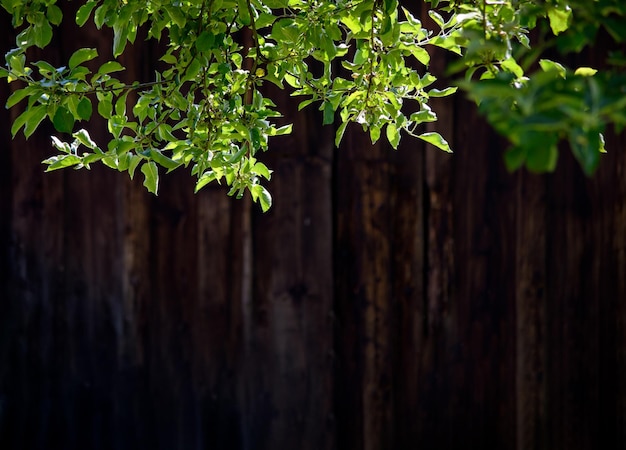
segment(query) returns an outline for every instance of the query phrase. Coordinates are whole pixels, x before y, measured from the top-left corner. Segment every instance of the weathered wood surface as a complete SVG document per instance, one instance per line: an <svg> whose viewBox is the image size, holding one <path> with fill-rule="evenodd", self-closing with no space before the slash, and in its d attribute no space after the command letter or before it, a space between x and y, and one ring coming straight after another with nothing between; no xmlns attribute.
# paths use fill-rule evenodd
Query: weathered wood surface
<svg viewBox="0 0 626 450"><path fill-rule="evenodd" d="M380 143L373 147L359 129L349 130L340 151L332 149L333 129L320 127L315 112L299 113L286 96L281 98L295 123L295 135L279 140L265 157L275 172L270 185L276 204L265 216L247 202L230 200L219 186L193 195L193 180L183 170L164 177L159 198L146 193L138 180L100 168L44 174L40 162L49 151L48 129L28 140L11 140L7 125L16 112L0 108L0 376L0 448L5 449L335 449L348 450L425 449L569 449L626 448L626 170L625 137L607 136L609 151L596 177L587 180L565 151L554 175L508 174L500 157L505 144L475 114L473 106L461 98L436 102L440 120L434 126L448 137L456 152L451 156L406 139L396 153ZM140 48L123 62L136 76L150 76L150 48ZM62 61L76 42L66 33L55 57ZM6 17L2 16L2 48L12 45ZM94 46L100 45L101 35L83 35ZM0 84L0 99L5 100L10 88Z"/></svg>

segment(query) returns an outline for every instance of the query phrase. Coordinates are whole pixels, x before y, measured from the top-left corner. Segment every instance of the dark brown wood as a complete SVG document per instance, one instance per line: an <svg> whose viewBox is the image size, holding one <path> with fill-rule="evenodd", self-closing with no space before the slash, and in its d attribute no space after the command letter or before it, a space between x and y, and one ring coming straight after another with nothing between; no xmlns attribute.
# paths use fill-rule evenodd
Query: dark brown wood
<svg viewBox="0 0 626 450"><path fill-rule="evenodd" d="M280 139L276 150L260 157L274 170L269 187L276 202L268 214L262 214L256 205L252 230L253 246L253 285L252 296L244 307L245 371L246 418L249 428L247 448L269 448L332 449L334 444L333 395L333 281L332 251L333 247L331 181L332 173L333 131L331 127L319 128L320 118L318 114L297 112L296 103L271 90L268 94L278 95L279 105L295 126L294 135Z"/></svg>
<svg viewBox="0 0 626 450"><path fill-rule="evenodd" d="M392 178L389 148L380 143L372 146L367 135L354 128L347 134L345 145L338 153L336 171L343 181L337 188L336 257L337 278L335 298L339 339L337 348L338 366L336 389L349 395L338 407L338 428L355 434L342 436L350 441L338 440L338 448L345 448L355 441L363 449L390 448L393 441L392 410L392 376L391 315L396 306L392 293L391 272L391 232L392 228L390 183Z"/></svg>
<svg viewBox="0 0 626 450"><path fill-rule="evenodd" d="M379 142L373 146L358 127L349 127L341 149L333 149L333 127L322 127L317 111L300 112L286 93L270 92L294 123L294 135L274 140L270 152L260 156L275 172L269 185L275 205L266 215L248 200L228 199L222 186L211 186L193 195L193 180L183 168L163 178L159 197L146 193L141 181L103 168L45 174L41 162L50 152L49 126L29 139L10 139L8 123L19 111L0 108L0 365L0 449L200 449L259 450L281 448L344 450L441 449L589 450L626 447L626 170L625 137L606 132L609 152L595 177L585 178L565 148L555 174L507 173L502 164L503 143L476 114L475 106L460 97L432 101L440 120L427 129L441 131L455 149L453 156L406 137L396 152ZM140 40L123 61L132 78L151 77L155 51ZM78 43L69 29L53 47L55 62L63 61ZM103 34L86 28L80 42L110 50ZM8 25L0 29L3 51L13 44ZM446 62L441 53L433 53L434 70L441 71ZM92 134L102 140L107 132L95 121ZM2 101L15 86L0 85Z"/></svg>
<svg viewBox="0 0 626 450"><path fill-rule="evenodd" d="M425 206L425 154L423 145L413 140L404 140L391 158L392 172L390 180L391 196L390 202L391 216L390 242L391 246L391 285L393 302L390 306L390 344L392 375L393 438L390 447L394 448L401 443L417 442L423 434L429 415L421 400L429 379L425 369L432 354L426 326L427 312L426 291L426 225L424 220Z"/></svg>
<svg viewBox="0 0 626 450"><path fill-rule="evenodd" d="M547 280L546 261L546 243L545 178L523 172L517 174L516 233L516 290L515 294L516 312L516 414L517 450L546 448L547 444L547 359L546 351L547 335L547 318L546 313L548 297L546 287Z"/></svg>

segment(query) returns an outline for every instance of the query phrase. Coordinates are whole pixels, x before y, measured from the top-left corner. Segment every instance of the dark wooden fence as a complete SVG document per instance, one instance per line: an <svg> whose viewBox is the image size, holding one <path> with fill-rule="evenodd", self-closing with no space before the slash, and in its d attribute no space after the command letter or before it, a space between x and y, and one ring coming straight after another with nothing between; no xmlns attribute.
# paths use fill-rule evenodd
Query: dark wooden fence
<svg viewBox="0 0 626 450"><path fill-rule="evenodd" d="M101 168L45 174L40 162L51 151L46 129L29 140L10 139L8 124L15 111L0 111L0 449L324 450L443 449L626 449L626 138L608 135L608 152L596 177L587 180L566 151L553 175L507 174L500 158L505 145L476 115L474 106L461 98L435 104L441 120L435 126L449 138L456 151L453 157L406 138L397 153L381 144L372 146L359 130L350 130L341 149L332 148L333 129L320 127L315 112L299 113L285 95L281 99L296 125L294 136L278 139L266 158L275 172L270 187L276 203L265 215L247 201L233 201L217 186L193 195L193 180L183 169L164 178L158 198L146 193L138 180ZM150 77L151 52L142 47L123 62L134 75ZM77 38L67 31L56 44L59 61L67 57ZM99 46L103 36L86 30L79 44ZM2 48L12 46L7 17L2 16ZM10 89L2 83L0 95L4 101Z"/></svg>

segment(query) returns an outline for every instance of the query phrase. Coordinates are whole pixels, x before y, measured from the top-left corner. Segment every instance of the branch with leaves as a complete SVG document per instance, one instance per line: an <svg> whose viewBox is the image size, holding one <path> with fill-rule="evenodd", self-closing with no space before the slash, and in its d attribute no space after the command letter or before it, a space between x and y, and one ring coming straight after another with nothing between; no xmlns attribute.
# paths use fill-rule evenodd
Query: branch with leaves
<svg viewBox="0 0 626 450"><path fill-rule="evenodd" d="M268 82L301 97L300 108L315 104L322 112L323 124L338 122L336 140L338 146L349 122L360 123L375 143L383 135L395 149L404 133L450 152L450 146L439 133L423 132L422 124L438 119L428 104L432 97L447 96L462 87L476 102L493 126L513 142L504 159L512 170L522 165L538 172L555 168L558 140L567 139L586 172L593 173L603 147L602 133L608 124L625 125L621 92L625 81L609 69L598 73L589 68L567 69L563 64L540 57L545 50L577 51L593 42L596 30L606 29L618 43L626 37L618 23L626 13L626 7L614 0L582 1L477 0L430 2L431 29L395 0L182 0L178 1L86 0L72 19L81 27L91 20L98 29L112 28L111 57L92 70L99 57L96 49L82 48L73 53L65 66L56 67L45 61L28 61L29 47L46 48L64 15L55 0L1 0L2 7L11 14L17 33L16 47L8 52L0 76L16 86L6 106L26 105L12 125L12 134L32 135L43 121L49 119L58 133L51 141L58 154L44 161L50 170L100 163L133 176L138 168L144 176L145 187L157 193L159 172L185 166L197 177L196 190L212 182L228 184L230 195L241 196L248 190L265 212L271 205L271 196L261 182L270 179L271 170L257 159L258 153L268 150L270 138L290 133L292 125L276 125L281 113L261 91ZM136 38L140 28L146 29L148 38L166 44L160 60L165 67L151 80L122 81L125 68L116 60ZM456 86L443 89L432 88L436 78L428 70L430 59L428 46L440 47L457 55L448 68ZM96 143L83 124L91 119L94 110L108 122L109 142ZM625 58L615 53L607 57L610 67L623 67ZM531 44L529 32L535 28L539 42ZM241 36L250 35L249 42L241 43Z"/></svg>

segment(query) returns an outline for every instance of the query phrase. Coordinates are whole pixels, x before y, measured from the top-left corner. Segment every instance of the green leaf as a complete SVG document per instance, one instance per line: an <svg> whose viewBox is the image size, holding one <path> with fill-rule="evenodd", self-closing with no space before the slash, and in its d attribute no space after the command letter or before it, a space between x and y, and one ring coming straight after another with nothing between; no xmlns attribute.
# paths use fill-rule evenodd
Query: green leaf
<svg viewBox="0 0 626 450"><path fill-rule="evenodd" d="M288 0L265 0L264 2L269 8L276 9L281 8L285 8L288 6L289 2Z"/></svg>
<svg viewBox="0 0 626 450"><path fill-rule="evenodd" d="M56 130L60 132L71 133L72 129L73 129L75 120L74 117L69 110L62 106L57 108L53 118L53 124Z"/></svg>
<svg viewBox="0 0 626 450"><path fill-rule="evenodd" d="M34 108L30 108L25 111L18 116L13 122L11 128L11 132L13 139L17 133L25 124L28 119ZM38 106L43 109L45 115L46 108L43 106Z"/></svg>
<svg viewBox="0 0 626 450"><path fill-rule="evenodd" d="M111 117L113 108L112 99L113 101L113 94L110 92L103 93L99 92L96 94L98 99L98 104L97 108L98 112L103 118L108 119Z"/></svg>
<svg viewBox="0 0 626 450"><path fill-rule="evenodd" d="M335 147L339 147L340 144L348 124L348 122L346 121L341 123L337 129L335 137Z"/></svg>
<svg viewBox="0 0 626 450"><path fill-rule="evenodd" d="M250 25L251 21L250 15L248 9L246 0L238 0L238 9L239 19L241 24L246 26Z"/></svg>
<svg viewBox="0 0 626 450"><path fill-rule="evenodd" d="M350 31L354 34L358 34L362 29L361 23L360 22L357 17L355 17L351 15L346 14L341 17L341 22L348 27Z"/></svg>
<svg viewBox="0 0 626 450"><path fill-rule="evenodd" d="M92 60L98 56L97 50L93 48L81 48L73 53L69 60L69 65L70 69L73 69L84 62Z"/></svg>
<svg viewBox="0 0 626 450"><path fill-rule="evenodd" d="M108 123L107 123L109 131L113 134L116 139L120 139L119 138L127 123L127 117L120 115L113 115L108 119Z"/></svg>
<svg viewBox="0 0 626 450"><path fill-rule="evenodd" d="M175 64L179 61L178 60L173 54L169 53L168 53L164 55L158 60L168 63L167 64L175 65L173 64ZM205 33L207 32L203 32L203 34Z"/></svg>
<svg viewBox="0 0 626 450"><path fill-rule="evenodd" d="M523 76L524 72L521 66L516 62L514 58L513 59L512 57L505 60L501 63L501 67L509 72L513 73L518 78Z"/></svg>
<svg viewBox="0 0 626 450"><path fill-rule="evenodd" d="M553 71L557 72L562 78L565 78L567 72L565 67L559 63L551 60L545 59L541 59L539 62L540 66L544 72L548 72Z"/></svg>
<svg viewBox="0 0 626 450"><path fill-rule="evenodd" d="M57 69L49 63L45 61L37 61L32 64L37 67L38 67L39 71L40 74L47 78L48 78L57 71Z"/></svg>
<svg viewBox="0 0 626 450"><path fill-rule="evenodd" d="M105 154L103 153L93 153L89 154L84 154L81 161L84 166L89 169L89 164L99 161L105 158Z"/></svg>
<svg viewBox="0 0 626 450"><path fill-rule="evenodd" d="M445 24L445 20L443 18L439 13L432 9L428 11L428 13L430 17L439 27L443 29Z"/></svg>
<svg viewBox="0 0 626 450"><path fill-rule="evenodd" d="M271 172L264 163L260 162L256 162L252 168L252 172L269 180L271 179Z"/></svg>
<svg viewBox="0 0 626 450"><path fill-rule="evenodd" d="M300 30L293 20L289 19L281 19L274 23L272 30L272 37L278 41L293 43L297 42L300 35Z"/></svg>
<svg viewBox="0 0 626 450"><path fill-rule="evenodd" d="M293 124L289 124L276 128L271 128L268 133L271 136L276 136L287 135L292 133Z"/></svg>
<svg viewBox="0 0 626 450"><path fill-rule="evenodd" d="M158 191L158 169L156 164L152 161L148 161L141 166L141 171L144 175L144 185L148 191L156 195Z"/></svg>
<svg viewBox="0 0 626 450"><path fill-rule="evenodd" d="M9 97L6 102L6 108L10 108L18 103L26 97L35 93L39 91L38 86L28 86L24 88L14 91Z"/></svg>
<svg viewBox="0 0 626 450"><path fill-rule="evenodd" d="M604 136L602 133L599 133L599 152L602 153L607 153L607 151L605 145L606 144Z"/></svg>
<svg viewBox="0 0 626 450"><path fill-rule="evenodd" d="M195 187L194 192L196 193L205 186L216 179L216 173L213 171L208 171L203 174L198 180Z"/></svg>
<svg viewBox="0 0 626 450"><path fill-rule="evenodd" d="M48 21L44 21L38 25L34 25L32 29L33 31L33 41L36 46L40 48L44 48L49 44L52 39L52 27Z"/></svg>
<svg viewBox="0 0 626 450"><path fill-rule="evenodd" d="M89 134L85 129L82 129L72 134L73 137L78 140L81 144L90 149L95 150L100 150L97 145L91 138Z"/></svg>
<svg viewBox="0 0 626 450"><path fill-rule="evenodd" d="M436 89L432 89L428 92L428 96L431 97L443 97L448 96L455 93L458 89L457 87L448 87L442 90Z"/></svg>
<svg viewBox="0 0 626 450"><path fill-rule="evenodd" d="M21 76L25 74L25 62L26 56L21 50L19 53L15 54L8 53L5 57L11 72L17 76ZM11 76L9 76L9 82L12 82ZM15 78L12 79L15 80Z"/></svg>
<svg viewBox="0 0 626 450"><path fill-rule="evenodd" d="M69 143L62 141L60 141L57 137L53 136L51 136L52 143L54 147L60 151L61 151L68 154L72 153L72 150Z"/></svg>
<svg viewBox="0 0 626 450"><path fill-rule="evenodd" d="M78 10L76 14L76 23L81 27L85 24L89 17L92 11L97 4L97 2L93 0L89 0L89 1L81 6Z"/></svg>
<svg viewBox="0 0 626 450"><path fill-rule="evenodd" d="M588 77L595 75L598 71L598 70L588 67L580 67L576 69L575 74L576 75Z"/></svg>
<svg viewBox="0 0 626 450"><path fill-rule="evenodd" d="M548 147L536 147L528 149L526 159L526 165L529 170L535 172L551 172L555 170L558 157L558 151L556 146L552 146Z"/></svg>
<svg viewBox="0 0 626 450"><path fill-rule="evenodd" d="M181 163L173 160L166 156L160 151L156 149L150 149L150 156L155 162L164 167L170 171L180 166Z"/></svg>
<svg viewBox="0 0 626 450"><path fill-rule="evenodd" d="M439 133L435 132L427 132L417 136L421 139L435 146L444 151L448 152L452 152L448 143Z"/></svg>
<svg viewBox="0 0 626 450"><path fill-rule="evenodd" d="M267 189L261 185L256 184L251 187L251 193L254 201L258 201L260 204L263 212L267 212L271 208L272 204L272 199L271 195Z"/></svg>
<svg viewBox="0 0 626 450"><path fill-rule="evenodd" d="M323 125L333 124L334 120L334 115L335 111L331 102L326 100L323 104Z"/></svg>
<svg viewBox="0 0 626 450"><path fill-rule="evenodd" d="M123 53L127 43L128 39L129 23L121 23L117 22L113 28L114 33L113 48L113 54L115 57L119 56Z"/></svg>
<svg viewBox="0 0 626 450"><path fill-rule="evenodd" d="M228 164L232 165L238 163L243 157L246 154L247 150L247 145L242 145L228 160Z"/></svg>
<svg viewBox="0 0 626 450"><path fill-rule="evenodd" d="M419 123L429 122L433 122L437 120L437 116L426 103L422 105L422 110L412 113L410 117L411 121Z"/></svg>
<svg viewBox="0 0 626 450"><path fill-rule="evenodd" d="M414 57L422 64L427 66L430 62L430 55L426 49L420 46L416 45L410 45L409 50Z"/></svg>
<svg viewBox="0 0 626 450"><path fill-rule="evenodd" d="M526 159L527 153L526 148L519 146L514 146L507 150L504 155L504 160L506 168L511 172L512 172L520 168L524 163Z"/></svg>
<svg viewBox="0 0 626 450"><path fill-rule="evenodd" d="M69 154L67 155L58 155L47 159L42 162L49 165L46 169L46 172L48 172L68 167L74 166L82 162L81 158L76 155Z"/></svg>
<svg viewBox="0 0 626 450"><path fill-rule="evenodd" d="M117 72L125 70L124 66L123 66L119 63L115 61L110 61L105 63L101 66L100 67L97 72L98 75L102 75L110 73Z"/></svg>
<svg viewBox="0 0 626 450"><path fill-rule="evenodd" d="M563 31L567 30L572 11L569 5L559 5L559 6L548 9L548 16L551 28L554 34L557 35Z"/></svg>
<svg viewBox="0 0 626 450"><path fill-rule="evenodd" d="M380 139L381 130L380 127L374 124L369 127L370 139L373 145L374 144Z"/></svg>
<svg viewBox="0 0 626 450"><path fill-rule="evenodd" d="M50 5L47 10L47 14L46 14L49 21L54 25L59 25L62 21L62 19L63 15L61 10L58 6L54 5Z"/></svg>
<svg viewBox="0 0 626 450"><path fill-rule="evenodd" d="M27 110L24 114L29 113L24 127L24 134L26 138L30 137L40 124L47 115L47 109L45 105L40 105Z"/></svg>
<svg viewBox="0 0 626 450"><path fill-rule="evenodd" d="M193 79L199 74L203 67L200 61L196 58L194 58L187 69L184 76L181 80L181 82L187 81Z"/></svg>
<svg viewBox="0 0 626 450"><path fill-rule="evenodd" d="M204 52L209 50L213 48L215 44L215 35L208 31L203 31L197 39L195 43L196 49L200 52ZM175 58L171 55L174 60L174 64L176 62Z"/></svg>
<svg viewBox="0 0 626 450"><path fill-rule="evenodd" d="M592 130L587 131L579 128L575 128L570 131L569 140L574 155L579 162L586 175L592 175L597 168L599 163L601 152L604 147L604 139L599 132Z"/></svg>
<svg viewBox="0 0 626 450"><path fill-rule="evenodd" d="M92 104L89 98L83 97L79 102L77 106L77 110L78 118L82 120L88 121L91 117L92 113Z"/></svg>
<svg viewBox="0 0 626 450"><path fill-rule="evenodd" d="M134 177L134 174L136 169L139 164L143 159L143 158L137 155L132 155L130 159L128 166L128 170L127 168L131 181Z"/></svg>
<svg viewBox="0 0 626 450"><path fill-rule="evenodd" d="M167 13L172 21L180 28L184 28L186 23L187 17L181 10L180 6L173 6L165 5L164 8Z"/></svg>
<svg viewBox="0 0 626 450"><path fill-rule="evenodd" d="M396 126L393 122L391 122L387 124L386 131L386 136L389 142L395 150L398 146L400 141L400 135L399 131Z"/></svg>

